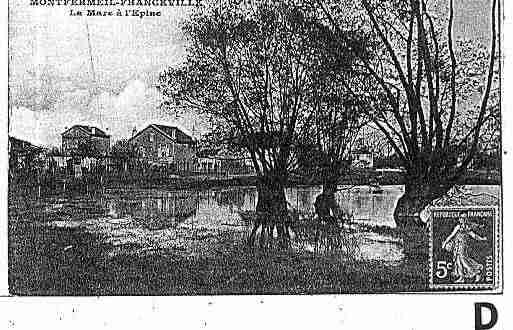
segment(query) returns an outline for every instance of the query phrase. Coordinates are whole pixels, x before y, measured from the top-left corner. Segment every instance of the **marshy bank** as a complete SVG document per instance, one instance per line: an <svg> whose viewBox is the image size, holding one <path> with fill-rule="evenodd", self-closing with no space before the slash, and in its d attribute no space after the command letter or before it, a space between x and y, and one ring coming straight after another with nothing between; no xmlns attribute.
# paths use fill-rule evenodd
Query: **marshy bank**
<svg viewBox="0 0 513 330"><path fill-rule="evenodd" d="M216 245L215 254L195 256L184 256L181 250L169 250L150 253L123 253L111 255L116 246L112 243L105 243L99 236L77 228L63 228L24 224L11 227L12 238L27 242L11 247L11 255L17 256L10 259L9 285L11 294L18 295L192 295L231 294L305 294L324 293L416 291L426 289L426 282L422 275L422 266L413 264L389 265L374 261L360 261L348 262L331 255L316 255L306 252L250 249L229 235L222 237Z"/></svg>
<svg viewBox="0 0 513 330"><path fill-rule="evenodd" d="M315 253L310 240L297 239L290 250L247 248L245 241L252 224L242 215L254 212L257 196L254 187L238 187L199 190L129 189L108 189L103 193L48 196L40 199L11 192L9 203L9 277L11 294L20 295L46 295L219 294L379 292L415 291L427 289L427 260L423 257L413 260L405 260L400 233L395 229L392 214L396 201L402 193L402 186L384 186L383 194L373 194L368 187L341 186L337 198L340 205L352 216L351 223L345 227L344 234L359 250L350 257L342 250ZM287 188L287 201L308 220L313 212L313 202L321 187ZM470 186L471 191L499 195L499 186Z"/></svg>

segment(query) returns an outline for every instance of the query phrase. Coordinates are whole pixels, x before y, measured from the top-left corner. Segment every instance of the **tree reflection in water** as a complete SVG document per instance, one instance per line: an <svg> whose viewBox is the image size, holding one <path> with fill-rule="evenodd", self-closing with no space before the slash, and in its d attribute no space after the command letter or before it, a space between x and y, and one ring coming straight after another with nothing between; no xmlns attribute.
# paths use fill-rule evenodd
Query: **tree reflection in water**
<svg viewBox="0 0 513 330"><path fill-rule="evenodd" d="M193 192L181 191L179 192L169 192L160 196L150 195L146 197L139 197L132 199L112 199L108 200L109 215L117 217L128 217L145 228L152 230L160 230L170 228L175 228L186 220L195 216L198 202L198 195Z"/></svg>
<svg viewBox="0 0 513 330"><path fill-rule="evenodd" d="M180 247L190 240L194 246L214 244L225 234L235 235L243 241L252 228L251 217L243 215L254 212L257 200L256 189L248 187L220 189L171 191L155 189L147 190L109 192L97 200L104 212L98 215L93 211L100 208L87 208L88 217L95 221L88 221L93 231L95 227L108 235L118 237L122 240L134 234L135 227L137 237L129 241L148 239L156 246L171 244L172 239L180 239ZM402 186L384 186L383 194L372 194L367 187L354 187L350 189L343 189L337 193L337 200L343 210L349 213L356 223L372 226L394 227L393 212L395 204L402 193ZM376 233L360 232L352 225L352 238L359 241L359 249L363 258L378 259L386 257L396 260L402 256L400 250L401 244L390 237ZM316 197L321 191L320 187L287 188L286 195L290 208L297 210L303 220L313 216L313 203ZM298 232L297 244L307 250L311 248L310 231L306 226L304 232ZM112 228L102 223L104 215L109 216ZM474 186L472 190L477 192L486 188ZM491 193L498 194L498 189L492 189ZM81 202L82 207L87 206Z"/></svg>

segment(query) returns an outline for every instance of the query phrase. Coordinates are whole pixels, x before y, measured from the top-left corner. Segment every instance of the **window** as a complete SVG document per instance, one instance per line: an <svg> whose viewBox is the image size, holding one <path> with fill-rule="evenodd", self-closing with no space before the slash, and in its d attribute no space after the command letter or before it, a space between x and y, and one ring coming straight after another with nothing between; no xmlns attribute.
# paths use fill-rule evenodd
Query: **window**
<svg viewBox="0 0 513 330"><path fill-rule="evenodd" d="M150 142L154 142L154 133L150 133L149 138Z"/></svg>
<svg viewBox="0 0 513 330"><path fill-rule="evenodd" d="M163 145L159 145L158 152L158 157L162 158L164 157L168 157L169 153L168 147Z"/></svg>
<svg viewBox="0 0 513 330"><path fill-rule="evenodd" d="M175 144L173 143L169 146L168 144L168 149L169 157L172 157L170 158L174 159L176 155L175 154Z"/></svg>

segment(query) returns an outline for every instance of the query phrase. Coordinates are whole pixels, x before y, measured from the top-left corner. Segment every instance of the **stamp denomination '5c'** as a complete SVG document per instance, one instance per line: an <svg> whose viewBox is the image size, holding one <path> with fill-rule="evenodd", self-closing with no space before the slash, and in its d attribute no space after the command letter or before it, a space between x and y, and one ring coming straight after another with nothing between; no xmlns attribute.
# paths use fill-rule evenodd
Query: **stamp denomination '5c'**
<svg viewBox="0 0 513 330"><path fill-rule="evenodd" d="M499 275L497 242L498 226L497 208L492 206L484 206L480 207L442 207L433 209L430 224L430 289L490 290L497 289Z"/></svg>

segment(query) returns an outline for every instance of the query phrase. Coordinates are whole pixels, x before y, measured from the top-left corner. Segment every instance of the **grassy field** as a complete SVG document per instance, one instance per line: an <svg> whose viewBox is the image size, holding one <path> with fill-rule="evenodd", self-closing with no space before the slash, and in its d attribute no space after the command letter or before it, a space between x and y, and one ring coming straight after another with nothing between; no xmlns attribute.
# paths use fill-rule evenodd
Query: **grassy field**
<svg viewBox="0 0 513 330"><path fill-rule="evenodd" d="M19 200L10 200L9 221L9 285L11 294L18 295L206 295L229 294L306 294L402 292L423 291L427 289L426 262L411 261L392 266L378 262L346 261L327 255L316 255L312 253L274 250L266 251L247 247L230 235L223 236L221 246L214 255L199 257L185 257L172 251L158 251L152 254L140 255L122 254L110 257L108 252L114 247L101 242L100 238L79 228L61 228L47 225L40 204L30 202Z"/></svg>

